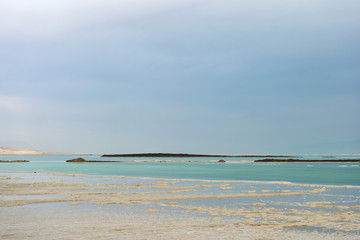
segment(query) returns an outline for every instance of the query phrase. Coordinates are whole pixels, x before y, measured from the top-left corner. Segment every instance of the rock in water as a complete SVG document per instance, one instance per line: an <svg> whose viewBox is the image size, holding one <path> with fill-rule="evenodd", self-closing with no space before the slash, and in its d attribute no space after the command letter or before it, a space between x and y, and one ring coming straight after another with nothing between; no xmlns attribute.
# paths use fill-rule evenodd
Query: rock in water
<svg viewBox="0 0 360 240"><path fill-rule="evenodd" d="M227 161L224 160L222 159L217 162L219 162L223 163Z"/></svg>
<svg viewBox="0 0 360 240"><path fill-rule="evenodd" d="M84 162L88 162L86 160L80 157L81 158L71 159L73 160L68 160L65 162L80 162L78 163Z"/></svg>

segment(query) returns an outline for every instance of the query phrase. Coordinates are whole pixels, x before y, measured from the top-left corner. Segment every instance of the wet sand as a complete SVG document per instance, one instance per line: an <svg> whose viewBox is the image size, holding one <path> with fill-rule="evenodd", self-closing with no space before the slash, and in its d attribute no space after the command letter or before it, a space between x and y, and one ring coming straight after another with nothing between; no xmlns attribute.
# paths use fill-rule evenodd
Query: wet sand
<svg viewBox="0 0 360 240"><path fill-rule="evenodd" d="M338 186L303 184L297 184L282 182L220 181L204 180L164 179L108 176L88 176L76 174L44 173L24 173L0 172L0 220L2 224L0 239L230 239L360 239L360 186Z"/></svg>

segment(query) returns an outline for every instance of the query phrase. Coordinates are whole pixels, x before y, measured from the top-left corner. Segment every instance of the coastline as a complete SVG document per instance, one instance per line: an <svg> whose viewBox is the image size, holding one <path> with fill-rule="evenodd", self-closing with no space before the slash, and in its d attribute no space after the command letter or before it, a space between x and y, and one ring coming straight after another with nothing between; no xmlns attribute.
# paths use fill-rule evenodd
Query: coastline
<svg viewBox="0 0 360 240"><path fill-rule="evenodd" d="M0 234L1 239L103 239L146 239L151 232L151 239L281 239L360 239L360 184L358 176L360 165L356 163L334 163L341 157L331 158L332 163L297 163L255 162L253 158L227 158L221 163L217 157L207 158L142 158L102 159L100 155L84 157L88 161L83 164L65 163L66 159L77 159L80 155L44 155L39 157L33 156L7 156L4 160L13 161L19 159L27 159L31 163L3 163L0 173L0 219L4 229ZM328 160L324 156L304 159ZM111 161L122 162L117 164ZM349 159L359 158L353 156Z"/></svg>
<svg viewBox="0 0 360 240"><path fill-rule="evenodd" d="M288 181L282 181L260 180L236 180L214 179L187 178L154 177L136 176L114 175L96 175L73 173L55 172L41 171L37 172L27 171L10 171L0 170L0 174L22 174L20 173L29 174L43 174L52 175L56 177L76 177L99 178L120 179L124 179L158 181L194 182L209 183L222 183L245 184L264 184L277 185L306 187L323 188L359 188L360 191L360 185L350 185L346 184L342 185L327 184L309 183L300 183Z"/></svg>
<svg viewBox="0 0 360 240"><path fill-rule="evenodd" d="M312 239L358 239L360 235L360 204L357 196L360 186L331 186L312 184L296 184L284 182L231 181L184 179L171 179L117 176L100 176L63 173L21 172L6 172L0 171L1 190L0 219L4 224L4 229L0 236L3 239L17 239L25 237L29 239L48 239L51 230L50 239L59 239L66 237L59 232L71 232L71 236L77 236L81 239L88 239L84 236L97 236L97 239L143 239L149 230L153 233L152 239L180 238L185 239L225 239L252 239L303 239L304 235Z"/></svg>

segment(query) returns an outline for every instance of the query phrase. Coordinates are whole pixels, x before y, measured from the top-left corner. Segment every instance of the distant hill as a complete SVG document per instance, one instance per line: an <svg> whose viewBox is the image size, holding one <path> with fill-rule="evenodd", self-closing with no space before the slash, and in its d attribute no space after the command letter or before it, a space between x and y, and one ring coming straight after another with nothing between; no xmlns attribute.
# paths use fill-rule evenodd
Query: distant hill
<svg viewBox="0 0 360 240"><path fill-rule="evenodd" d="M44 152L43 152L32 150L19 149L15 148L4 147L0 147L0 155L41 155L46 153Z"/></svg>

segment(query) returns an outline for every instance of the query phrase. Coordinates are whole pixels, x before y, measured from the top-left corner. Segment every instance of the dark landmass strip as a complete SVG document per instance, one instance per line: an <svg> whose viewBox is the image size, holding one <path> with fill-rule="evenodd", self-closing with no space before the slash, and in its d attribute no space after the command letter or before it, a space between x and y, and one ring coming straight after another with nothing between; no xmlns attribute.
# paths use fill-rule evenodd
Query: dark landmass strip
<svg viewBox="0 0 360 240"><path fill-rule="evenodd" d="M345 159L327 160L316 160L308 159L310 160L294 159L263 159L259 160L255 160L254 162L300 162L304 163L315 162L323 163L325 162L329 163L344 162L360 162L360 159Z"/></svg>
<svg viewBox="0 0 360 240"><path fill-rule="evenodd" d="M68 162L80 163L91 162L123 162L121 161L101 161L93 160L95 161L90 160L90 161L84 159L80 157L81 158L78 158L65 161Z"/></svg>
<svg viewBox="0 0 360 240"><path fill-rule="evenodd" d="M28 160L0 160L0 163L19 163L30 162Z"/></svg>
<svg viewBox="0 0 360 240"><path fill-rule="evenodd" d="M65 162L78 163L175 163L184 162L205 163L225 163L226 161L222 159L216 161L166 161L160 160L162 161L113 161L91 160L86 160L82 158L77 158L75 159L68 160ZM271 162L288 163L286 162L294 163L298 162L303 163L315 162L322 163L327 163L348 162L360 162L360 159L347 159L325 160L315 160L311 159L307 160L299 159L278 159L271 158L267 159L256 160L253 162L260 162L267 163Z"/></svg>
<svg viewBox="0 0 360 240"><path fill-rule="evenodd" d="M201 154L193 154L175 153L141 153L137 154L105 154L100 157L155 157L159 158L164 157L162 158L171 157L180 157L184 158L195 157L220 157L218 158L227 157L250 157L248 158L255 157L290 157L292 156L278 155L219 155L213 154L215 155Z"/></svg>
<svg viewBox="0 0 360 240"><path fill-rule="evenodd" d="M118 163L172 163L187 162L191 162L208 163L225 163L226 161L222 159L221 159L217 161L178 161L107 161L95 160L91 160L89 161L82 158L78 158L74 159L68 160L65 162L76 163L115 163L113 162Z"/></svg>

